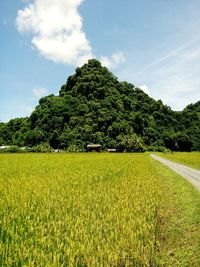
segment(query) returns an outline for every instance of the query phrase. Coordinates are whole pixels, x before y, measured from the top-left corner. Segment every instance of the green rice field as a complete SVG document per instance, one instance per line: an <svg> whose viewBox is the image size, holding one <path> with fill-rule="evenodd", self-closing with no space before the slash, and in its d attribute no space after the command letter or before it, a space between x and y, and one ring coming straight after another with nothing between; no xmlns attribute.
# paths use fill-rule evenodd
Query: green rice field
<svg viewBox="0 0 200 267"><path fill-rule="evenodd" d="M105 153L61 154L28 154L0 154L0 266L122 266L200 266L200 193L195 189L188 182L145 154L109 154Z"/></svg>
<svg viewBox="0 0 200 267"><path fill-rule="evenodd" d="M170 160L176 161L176 162L184 164L197 169L200 169L200 152L174 152L171 154L156 153Z"/></svg>

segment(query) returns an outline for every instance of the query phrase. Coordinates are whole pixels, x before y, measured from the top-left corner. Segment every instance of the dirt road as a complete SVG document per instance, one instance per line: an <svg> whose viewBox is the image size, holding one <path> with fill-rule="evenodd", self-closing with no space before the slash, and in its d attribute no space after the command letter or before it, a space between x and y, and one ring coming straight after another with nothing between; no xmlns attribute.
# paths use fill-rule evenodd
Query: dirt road
<svg viewBox="0 0 200 267"><path fill-rule="evenodd" d="M149 155L156 160L157 160L163 164L167 166L177 173L184 177L185 178L191 183L200 191L200 171L194 169L178 163L176 163L170 160L168 160L153 154Z"/></svg>

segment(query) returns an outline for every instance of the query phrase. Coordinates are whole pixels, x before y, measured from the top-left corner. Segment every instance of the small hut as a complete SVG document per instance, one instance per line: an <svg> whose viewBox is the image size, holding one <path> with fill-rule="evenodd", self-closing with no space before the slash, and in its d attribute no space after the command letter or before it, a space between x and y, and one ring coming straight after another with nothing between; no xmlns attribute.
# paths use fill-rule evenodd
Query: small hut
<svg viewBox="0 0 200 267"><path fill-rule="evenodd" d="M87 147L87 151L90 152L101 152L102 148L103 147L99 144L88 144Z"/></svg>
<svg viewBox="0 0 200 267"><path fill-rule="evenodd" d="M117 152L118 151L114 148L109 148L111 149L107 149L108 152L113 153Z"/></svg>

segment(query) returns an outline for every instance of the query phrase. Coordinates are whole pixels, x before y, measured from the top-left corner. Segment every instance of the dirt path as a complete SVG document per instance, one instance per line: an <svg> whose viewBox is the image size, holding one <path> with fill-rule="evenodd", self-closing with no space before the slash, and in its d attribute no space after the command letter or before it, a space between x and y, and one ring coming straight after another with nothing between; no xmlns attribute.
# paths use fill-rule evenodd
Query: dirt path
<svg viewBox="0 0 200 267"><path fill-rule="evenodd" d="M176 163L170 160L168 160L153 154L149 155L156 160L157 160L163 164L167 166L177 173L184 177L185 178L191 183L200 191L200 171L194 169L178 163Z"/></svg>

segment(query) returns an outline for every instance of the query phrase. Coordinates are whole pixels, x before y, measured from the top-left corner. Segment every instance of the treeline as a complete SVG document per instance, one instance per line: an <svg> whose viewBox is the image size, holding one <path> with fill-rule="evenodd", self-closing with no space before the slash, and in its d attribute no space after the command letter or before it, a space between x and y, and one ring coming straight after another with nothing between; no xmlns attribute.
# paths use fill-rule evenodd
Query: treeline
<svg viewBox="0 0 200 267"><path fill-rule="evenodd" d="M142 90L127 82L120 82L106 67L102 67L98 60L92 59L80 68L77 68L75 74L69 77L66 83L61 88L58 96L52 95L41 98L38 105L33 112L30 117L13 119L6 123L0 123L0 145L12 145L33 147L38 146L49 146L53 148L66 149L71 150L84 151L88 143L98 143L102 145L103 149L108 148L115 148L119 151L143 151L144 149L155 150L162 150L167 148L173 151L183 151L200 150L200 100L195 104L188 105L183 111L179 112L174 111L169 107L163 104L161 100L156 101L143 92Z"/></svg>

